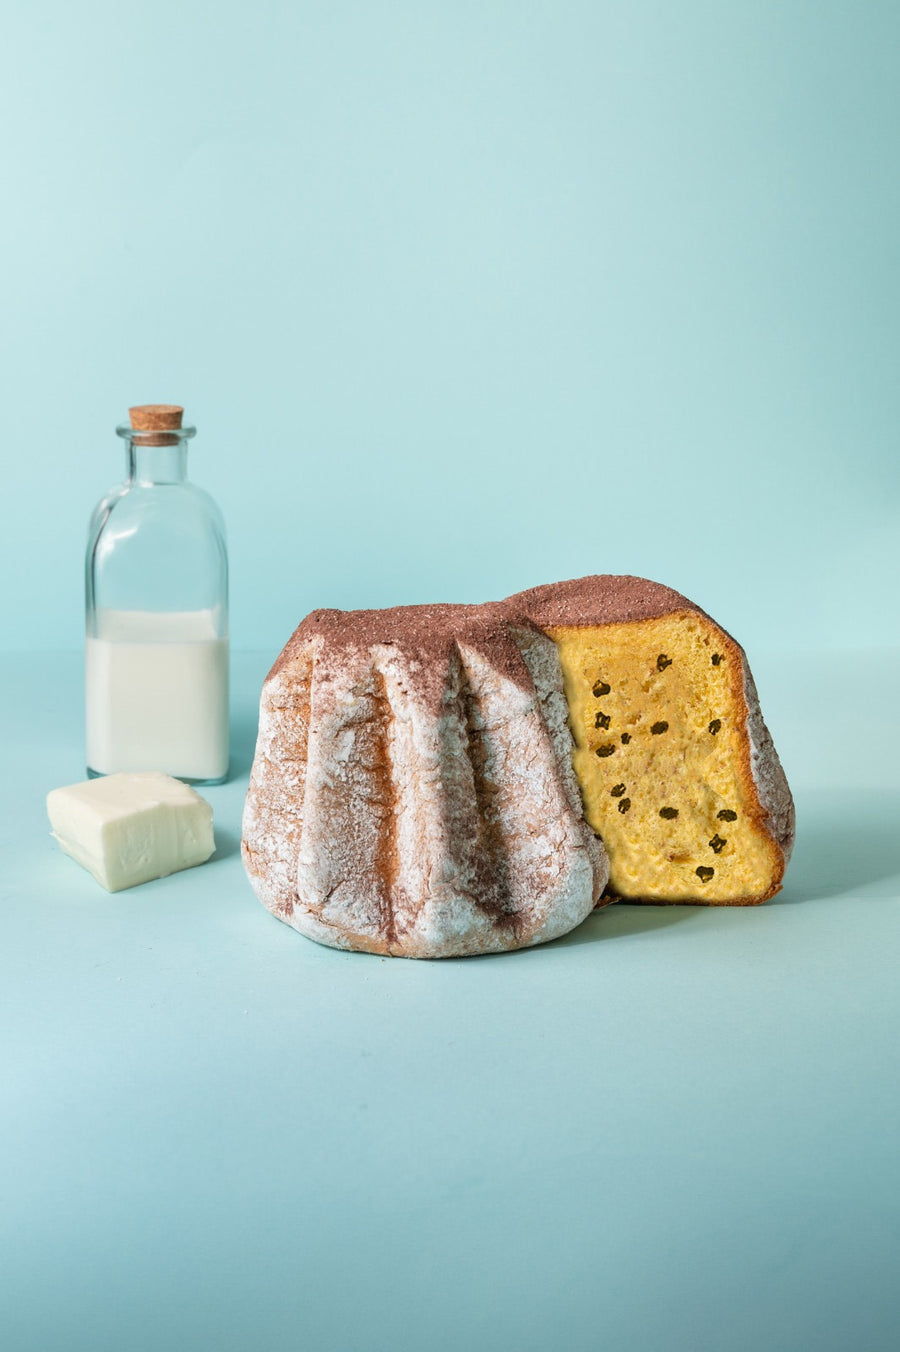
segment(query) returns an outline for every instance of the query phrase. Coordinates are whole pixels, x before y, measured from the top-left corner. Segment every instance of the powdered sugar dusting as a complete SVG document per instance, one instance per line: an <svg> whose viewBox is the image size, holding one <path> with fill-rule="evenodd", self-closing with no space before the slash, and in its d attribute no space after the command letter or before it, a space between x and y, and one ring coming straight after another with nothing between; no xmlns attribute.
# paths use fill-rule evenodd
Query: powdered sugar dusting
<svg viewBox="0 0 900 1352"><path fill-rule="evenodd" d="M756 686L745 656L742 650L742 667L747 714L747 729L750 745L750 764L760 803L767 815L771 834L781 849L786 865L792 853L795 831L795 808L787 779L762 715Z"/></svg>
<svg viewBox="0 0 900 1352"><path fill-rule="evenodd" d="M305 645L294 642L288 661L276 664L263 692L259 739L244 818L244 856L254 889L267 907L307 936L329 945L414 957L442 957L502 951L550 940L571 930L589 914L607 879L606 855L584 821L571 764L571 743L561 718L562 678L553 643L535 632L517 631L521 652L506 621L487 624L481 610L470 621L461 607L446 617L433 608L427 653L412 636L382 624L383 642L373 642L370 615L361 640L349 615L345 633L335 635L333 622ZM304 771L296 761L301 745L307 750ZM309 698L299 692L309 674Z"/></svg>

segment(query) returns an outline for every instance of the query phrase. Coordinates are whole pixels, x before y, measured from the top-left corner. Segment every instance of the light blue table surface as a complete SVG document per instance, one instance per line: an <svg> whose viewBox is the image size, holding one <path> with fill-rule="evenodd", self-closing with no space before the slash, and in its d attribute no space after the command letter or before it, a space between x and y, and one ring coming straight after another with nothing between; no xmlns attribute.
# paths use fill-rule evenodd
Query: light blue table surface
<svg viewBox="0 0 900 1352"><path fill-rule="evenodd" d="M0 1327L6 1352L309 1349L324 1352L615 1350L625 1352L879 1352L897 1348L900 907L899 652L761 655L754 664L765 711L796 793L800 834L783 895L761 909L612 908L549 947L476 960L415 962L341 953L314 945L265 913L244 878L237 848L259 687L269 656L234 656L235 777L206 793L215 810L219 848L209 865L115 896L108 896L49 839L42 798L49 788L83 778L79 655L5 656L0 667L2 775L2 1166Z"/></svg>

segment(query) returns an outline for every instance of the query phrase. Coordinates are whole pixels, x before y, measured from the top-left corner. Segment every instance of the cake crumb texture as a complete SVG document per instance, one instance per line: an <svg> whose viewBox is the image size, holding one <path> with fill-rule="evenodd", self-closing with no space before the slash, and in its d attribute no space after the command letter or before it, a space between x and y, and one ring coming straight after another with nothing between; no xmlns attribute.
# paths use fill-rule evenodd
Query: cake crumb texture
<svg viewBox="0 0 900 1352"><path fill-rule="evenodd" d="M783 852L772 835L751 772L741 651L731 638L697 611L678 611L663 617L595 627L548 629L560 652L574 743L573 759L589 824L604 839L610 859L610 890L618 896L652 901L747 904L768 898L779 888L784 866Z"/></svg>

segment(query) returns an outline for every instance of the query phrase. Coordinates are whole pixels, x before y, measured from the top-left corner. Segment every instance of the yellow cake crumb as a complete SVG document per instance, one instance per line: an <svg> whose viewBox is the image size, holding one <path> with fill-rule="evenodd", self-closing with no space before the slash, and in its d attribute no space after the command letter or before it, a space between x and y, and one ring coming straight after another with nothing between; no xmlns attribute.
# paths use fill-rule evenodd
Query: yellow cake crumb
<svg viewBox="0 0 900 1352"><path fill-rule="evenodd" d="M750 770L740 649L713 621L693 611L682 611L656 619L591 627L558 627L545 630L558 646L575 745L574 766L581 788L586 819L603 840L610 859L610 892L625 898L726 904L761 900L776 890L784 867L781 852L766 828Z"/></svg>

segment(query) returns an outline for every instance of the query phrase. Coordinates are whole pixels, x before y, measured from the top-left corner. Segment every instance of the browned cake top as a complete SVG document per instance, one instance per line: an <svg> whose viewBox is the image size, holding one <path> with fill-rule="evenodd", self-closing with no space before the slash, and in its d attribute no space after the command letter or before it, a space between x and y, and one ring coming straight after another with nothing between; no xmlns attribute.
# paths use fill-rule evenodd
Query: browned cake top
<svg viewBox="0 0 900 1352"><path fill-rule="evenodd" d="M678 611L706 612L672 588L638 577L626 575L595 575L528 589L499 603L418 605L355 611L322 609L310 612L297 628L269 674L274 677L309 643L314 641L321 675L340 669L374 647L396 647L422 700L437 709L445 688L445 675L454 647L463 644L487 656L498 673L525 689L530 688L530 679L509 626L546 630L647 620Z"/></svg>
<svg viewBox="0 0 900 1352"><path fill-rule="evenodd" d="M677 610L699 611L699 607L671 588L640 577L625 575L593 575L582 578L535 587L509 597L504 604L523 613L540 628L577 627L645 620L658 617Z"/></svg>
<svg viewBox="0 0 900 1352"><path fill-rule="evenodd" d="M508 604L487 603L482 605L459 605L449 604L404 606L378 610L344 611L326 608L311 612L300 624L269 674L272 678L309 642L316 642L317 664L322 675L356 660L357 655L376 647L395 647L402 658L422 700L438 708L446 688L446 673L454 648L462 644L488 656L495 671L526 690L531 688L531 679L520 652L510 633L510 624L517 619L516 608ZM523 616L518 622L529 625Z"/></svg>

